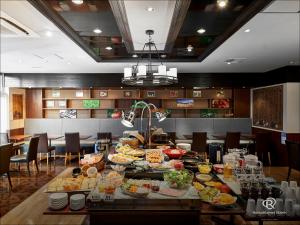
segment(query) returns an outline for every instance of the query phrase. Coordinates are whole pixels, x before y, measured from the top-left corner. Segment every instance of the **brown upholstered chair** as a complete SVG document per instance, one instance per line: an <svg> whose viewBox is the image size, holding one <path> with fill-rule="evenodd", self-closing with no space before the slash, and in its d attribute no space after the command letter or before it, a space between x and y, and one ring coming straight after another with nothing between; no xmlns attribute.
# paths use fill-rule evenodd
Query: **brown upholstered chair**
<svg viewBox="0 0 300 225"><path fill-rule="evenodd" d="M80 155L81 150L80 143L80 137L79 132L74 132L76 133L65 133L65 143L66 141L65 150L65 166L67 162L67 161L71 159L71 154L73 153L77 153L78 155L78 161L80 164L80 159L81 153Z"/></svg>
<svg viewBox="0 0 300 225"><path fill-rule="evenodd" d="M0 175L7 174L8 182L9 180L10 189L12 189L12 185L9 172L10 164L10 158L13 146L12 142L11 144L1 145L0 148Z"/></svg>
<svg viewBox="0 0 300 225"><path fill-rule="evenodd" d="M228 149L236 148L240 148L240 134L241 136L240 132L227 132L226 135L224 148L226 153L227 151L228 153Z"/></svg>
<svg viewBox="0 0 300 225"><path fill-rule="evenodd" d="M193 132L192 139L192 143L191 147L192 151L201 152L207 152L207 133L205 132Z"/></svg>
<svg viewBox="0 0 300 225"><path fill-rule="evenodd" d="M20 163L26 163L27 165L27 169L30 177L30 170L29 163L33 161L34 161L37 171L38 173L39 171L37 163L37 154L39 139L39 137L32 137L30 140L27 154L16 155L12 157L11 157L10 161L16 163L18 163L19 167L19 172L20 170Z"/></svg>
<svg viewBox="0 0 300 225"><path fill-rule="evenodd" d="M176 132L168 132L168 137L171 142L175 145L176 136Z"/></svg>
<svg viewBox="0 0 300 225"><path fill-rule="evenodd" d="M47 166L48 164L48 156L49 154L51 158L51 152L54 151L54 160L55 158L55 146L48 146L48 138L47 133L41 133L39 134L34 134L34 136L39 136L38 152L40 156L40 160L41 162L41 157L42 153L46 153L47 157Z"/></svg>
<svg viewBox="0 0 300 225"><path fill-rule="evenodd" d="M8 133L0 133L0 144L8 144L9 142L9 140Z"/></svg>
<svg viewBox="0 0 300 225"><path fill-rule="evenodd" d="M287 140L285 141L286 145L288 154L288 165L289 167L287 179L289 181L290 176L291 172L292 169L300 171L300 143L294 142Z"/></svg>
<svg viewBox="0 0 300 225"><path fill-rule="evenodd" d="M272 135L271 132L257 132L255 136L255 152L258 157L258 159L262 162L264 166L268 166L271 165L271 158L270 154L272 146L271 135Z"/></svg>
<svg viewBox="0 0 300 225"><path fill-rule="evenodd" d="M97 133L97 137L98 141L100 139L109 139L111 143L112 141L112 133L110 132L99 132Z"/></svg>

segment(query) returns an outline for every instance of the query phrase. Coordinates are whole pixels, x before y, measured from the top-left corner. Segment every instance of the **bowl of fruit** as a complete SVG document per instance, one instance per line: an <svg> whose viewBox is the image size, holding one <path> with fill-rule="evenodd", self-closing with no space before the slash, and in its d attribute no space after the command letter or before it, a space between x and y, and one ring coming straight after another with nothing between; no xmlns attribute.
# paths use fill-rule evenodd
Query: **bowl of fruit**
<svg viewBox="0 0 300 225"><path fill-rule="evenodd" d="M198 169L201 174L209 174L211 172L212 168L212 163L206 162L201 162L199 163L198 164Z"/></svg>

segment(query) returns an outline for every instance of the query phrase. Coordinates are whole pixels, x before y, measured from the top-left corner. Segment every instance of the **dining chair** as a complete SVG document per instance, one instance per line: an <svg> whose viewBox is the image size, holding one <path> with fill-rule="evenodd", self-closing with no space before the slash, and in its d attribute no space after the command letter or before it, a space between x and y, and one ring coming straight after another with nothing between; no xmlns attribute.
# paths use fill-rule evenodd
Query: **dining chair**
<svg viewBox="0 0 300 225"><path fill-rule="evenodd" d="M272 136L271 132L257 132L255 136L255 153L260 161L262 162L264 166L268 166L271 165L271 157L270 153L272 148L272 140L271 136Z"/></svg>
<svg viewBox="0 0 300 225"><path fill-rule="evenodd" d="M51 152L54 151L54 161L55 159L55 146L49 146L48 143L48 137L47 133L40 133L38 134L34 134L34 136L39 136L39 138L38 151L40 160L41 162L41 157L42 153L46 153L47 159L46 157L47 161L47 166L48 164L48 158L49 154L51 159Z"/></svg>
<svg viewBox="0 0 300 225"><path fill-rule="evenodd" d="M76 132L72 133L65 133L65 143L66 141L65 150L65 166L68 160L69 160L70 162L72 153L77 153L78 155L78 161L80 165L81 148L80 145L80 137L79 132Z"/></svg>
<svg viewBox="0 0 300 225"><path fill-rule="evenodd" d="M18 163L19 173L20 171L20 163L26 163L29 176L31 175L30 170L29 163L33 161L36 167L38 173L39 171L37 161L37 154L39 139L38 135L37 137L33 137L31 138L29 143L28 152L24 154L18 155L11 157L10 161L16 163Z"/></svg>
<svg viewBox="0 0 300 225"><path fill-rule="evenodd" d="M0 133L0 144L5 144L9 143L9 138L8 133Z"/></svg>
<svg viewBox="0 0 300 225"><path fill-rule="evenodd" d="M176 132L167 132L169 140L175 145L176 136Z"/></svg>
<svg viewBox="0 0 300 225"><path fill-rule="evenodd" d="M240 148L240 137L241 133L239 132L227 132L226 134L224 148L226 153L227 151L228 153L228 149L239 148Z"/></svg>
<svg viewBox="0 0 300 225"><path fill-rule="evenodd" d="M291 141L289 140L287 140L285 141L288 154L288 164L289 168L288 170L287 181L289 181L292 169L300 171L300 143Z"/></svg>
<svg viewBox="0 0 300 225"><path fill-rule="evenodd" d="M13 144L11 143L9 144L1 145L0 148L0 175L7 174L8 181L9 181L10 188L12 191L12 184L11 182L9 170L10 166L10 159L11 153L13 149Z"/></svg>
<svg viewBox="0 0 300 225"><path fill-rule="evenodd" d="M205 132L193 132L192 139L192 143L191 147L192 151L200 152L205 153L207 153L207 133Z"/></svg>
<svg viewBox="0 0 300 225"><path fill-rule="evenodd" d="M110 142L111 144L112 140L112 133L110 132L98 132L97 134L97 138L98 140L103 139L108 139Z"/></svg>

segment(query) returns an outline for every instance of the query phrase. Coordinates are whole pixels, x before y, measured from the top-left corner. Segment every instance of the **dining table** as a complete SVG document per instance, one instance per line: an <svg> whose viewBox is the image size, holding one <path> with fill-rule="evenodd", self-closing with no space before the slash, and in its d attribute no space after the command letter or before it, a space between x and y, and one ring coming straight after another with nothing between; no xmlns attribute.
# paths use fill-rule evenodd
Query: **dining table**
<svg viewBox="0 0 300 225"><path fill-rule="evenodd" d="M64 137L64 135L48 135L49 146L52 146L52 140L56 140Z"/></svg>
<svg viewBox="0 0 300 225"><path fill-rule="evenodd" d="M84 140L88 139L92 137L92 135L81 135L79 136L80 140Z"/></svg>
<svg viewBox="0 0 300 225"><path fill-rule="evenodd" d="M19 142L31 137L33 136L28 134L27 134L24 134L20 135L14 135L9 137L9 140L13 142Z"/></svg>

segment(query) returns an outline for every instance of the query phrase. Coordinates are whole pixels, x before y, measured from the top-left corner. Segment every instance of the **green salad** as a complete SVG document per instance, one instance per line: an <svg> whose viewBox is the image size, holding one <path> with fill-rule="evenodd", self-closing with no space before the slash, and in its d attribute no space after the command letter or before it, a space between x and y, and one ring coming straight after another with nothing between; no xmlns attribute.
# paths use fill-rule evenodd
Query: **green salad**
<svg viewBox="0 0 300 225"><path fill-rule="evenodd" d="M164 173L164 181L166 181L170 187L175 188L181 189L187 187L192 182L193 178L193 174L191 171L187 170L177 170L173 171L169 171Z"/></svg>

